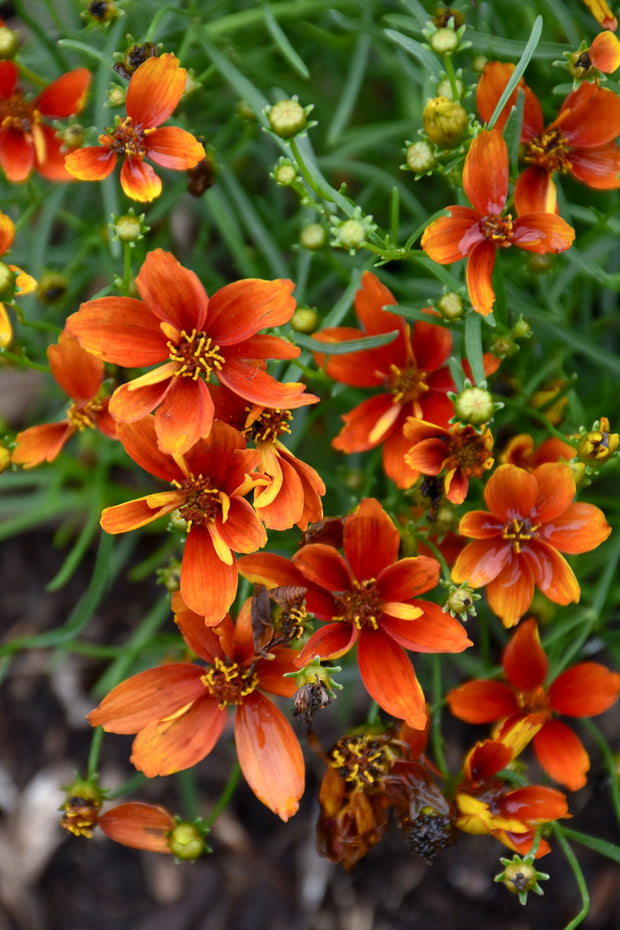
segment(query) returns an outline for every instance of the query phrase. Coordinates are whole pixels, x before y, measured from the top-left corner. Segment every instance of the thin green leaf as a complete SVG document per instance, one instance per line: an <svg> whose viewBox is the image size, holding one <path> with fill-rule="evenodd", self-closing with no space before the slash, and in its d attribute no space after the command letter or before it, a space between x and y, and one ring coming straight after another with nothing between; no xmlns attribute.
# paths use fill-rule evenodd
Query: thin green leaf
<svg viewBox="0 0 620 930"><path fill-rule="evenodd" d="M484 386L486 382L484 367L481 328L482 319L479 313L471 312L465 319L464 337L465 353L471 367L474 383L479 386Z"/></svg>
<svg viewBox="0 0 620 930"><path fill-rule="evenodd" d="M529 39L518 63L488 123L487 128L492 129L512 93L517 86L523 75L535 51L540 39L542 33L543 19L539 15L536 19Z"/></svg>
<svg viewBox="0 0 620 930"><path fill-rule="evenodd" d="M385 34L389 39L399 45L420 62L425 70L434 80L439 81L442 73L442 68L439 60L429 50L413 39L396 30L386 29Z"/></svg>
<svg viewBox="0 0 620 930"><path fill-rule="evenodd" d="M329 355L338 355L376 348L393 342L398 337L398 331L394 330L388 333L340 342L325 342L300 334L295 334L294 342L314 352Z"/></svg>
<svg viewBox="0 0 620 930"><path fill-rule="evenodd" d="M263 5L262 9L268 31L276 43L283 56L300 76L305 79L310 78L310 73L304 62L294 48L275 18L269 6Z"/></svg>

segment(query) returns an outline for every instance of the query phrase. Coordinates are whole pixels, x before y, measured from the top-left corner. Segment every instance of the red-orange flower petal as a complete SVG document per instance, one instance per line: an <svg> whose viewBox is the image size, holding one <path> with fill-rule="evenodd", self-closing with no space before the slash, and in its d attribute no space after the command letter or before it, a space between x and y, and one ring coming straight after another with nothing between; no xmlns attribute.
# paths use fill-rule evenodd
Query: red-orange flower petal
<svg viewBox="0 0 620 930"><path fill-rule="evenodd" d="M80 180L91 181L101 180L109 176L115 167L117 157L116 153L109 149L101 146L87 146L68 153L65 158L65 166L70 175Z"/></svg>
<svg viewBox="0 0 620 930"><path fill-rule="evenodd" d="M573 176L589 187L602 190L615 189L620 186L620 148L614 141L598 147L589 149L574 150L569 154L570 169Z"/></svg>
<svg viewBox="0 0 620 930"><path fill-rule="evenodd" d="M163 452L173 455L186 453L199 439L208 436L213 422L214 406L206 383L201 378L193 379L180 377L173 380L171 385L155 414L155 424L159 446Z"/></svg>
<svg viewBox="0 0 620 930"><path fill-rule="evenodd" d="M205 155L204 147L192 134L178 127L162 127L152 131L147 138L147 151L146 156L158 165L165 168L176 170L186 170L195 166Z"/></svg>
<svg viewBox="0 0 620 930"><path fill-rule="evenodd" d="M296 813L304 788L304 763L300 745L289 723L280 711L266 698L256 691L246 697L237 710L235 728L235 740L240 766L246 780L256 796L285 822Z"/></svg>
<svg viewBox="0 0 620 930"><path fill-rule="evenodd" d="M563 553L576 554L588 551L595 548L609 536L611 528L607 522L603 513L598 507L585 503L574 503L569 505L565 511L540 529L540 537Z"/></svg>
<svg viewBox="0 0 620 930"><path fill-rule="evenodd" d="M302 650L297 660L297 664L300 668L317 656L323 659L335 659L347 653L353 646L358 638L358 631L354 624L338 623L329 623L319 628L310 638Z"/></svg>
<svg viewBox="0 0 620 930"><path fill-rule="evenodd" d="M191 609L205 617L205 623L209 626L217 625L222 619L235 598L238 581L236 564L233 555L231 564L227 564L220 559L215 549L210 532L201 526L192 526L185 544L181 572L180 586L183 599Z"/></svg>
<svg viewBox="0 0 620 930"><path fill-rule="evenodd" d="M209 332L219 345L226 346L241 342L265 328L283 325L289 321L297 305L292 294L295 285L290 279L265 280L253 278L248 278L233 282L219 289L211 298L209 305Z"/></svg>
<svg viewBox="0 0 620 930"><path fill-rule="evenodd" d="M52 119L64 118L78 113L83 107L91 78L91 73L85 68L80 68L68 72L56 79L36 96L36 109L45 116Z"/></svg>
<svg viewBox="0 0 620 930"><path fill-rule="evenodd" d="M513 64L492 61L485 64L476 92L476 103L479 114L484 122L489 121L502 94L506 87L515 68ZM511 95L496 122L494 128L501 132L504 128L512 107L516 105L518 90L522 89L525 95L523 117L522 142L533 138L543 130L544 120L541 105L532 90L521 80Z"/></svg>
<svg viewBox="0 0 620 930"><path fill-rule="evenodd" d="M127 156L124 160L120 175L121 186L125 194L131 199L141 202L150 202L161 194L162 182L151 166L145 163L142 158Z"/></svg>
<svg viewBox="0 0 620 930"><path fill-rule="evenodd" d="M160 328L159 321L151 314L145 312L144 304L137 299L122 297L102 297L84 303L77 312L69 316L66 322L66 330L76 337L85 350L108 362L128 367L139 367L156 364L167 359L169 354L166 338Z"/></svg>
<svg viewBox="0 0 620 930"><path fill-rule="evenodd" d="M528 561L509 550L509 558L502 570L487 586L487 597L492 610L501 618L504 626L510 627L516 624L530 606L533 597L535 580L533 572Z"/></svg>
<svg viewBox="0 0 620 930"><path fill-rule="evenodd" d="M502 465L493 474L487 482L484 493L485 502L493 515L503 522L507 523L516 515L529 516L536 502L539 492L538 483L534 477L524 470L511 465ZM514 511L518 507L517 515Z"/></svg>
<svg viewBox="0 0 620 930"><path fill-rule="evenodd" d="M109 838L124 846L160 853L170 853L168 836L175 826L175 821L171 814L163 807L141 802L126 802L107 811L98 817L98 825Z"/></svg>
<svg viewBox="0 0 620 930"><path fill-rule="evenodd" d="M34 148L31 142L26 137L23 132L10 127L5 129L0 129L0 166L10 182L17 183L24 181L30 174L34 165L35 157Z"/></svg>
<svg viewBox="0 0 620 930"><path fill-rule="evenodd" d="M539 212L521 215L514 221L512 243L522 249L539 254L544 254L549 252L556 253L564 251L570 247L575 237L575 231L568 223L554 213Z"/></svg>
<svg viewBox="0 0 620 930"><path fill-rule="evenodd" d="M477 540L468 544L458 557L452 569L452 578L457 583L467 582L474 587L480 587L488 584L500 574L510 559L510 548L506 541L500 538L496 540Z"/></svg>
<svg viewBox="0 0 620 930"><path fill-rule="evenodd" d="M130 79L126 100L127 115L142 129L149 129L159 126L168 119L178 104L184 91L187 75L186 69L180 67L178 59L172 53L166 53L158 57L149 58L138 67Z"/></svg>
<svg viewBox="0 0 620 930"><path fill-rule="evenodd" d="M466 683L450 691L447 696L448 705L452 714L458 718L474 724L489 723L509 716L517 712L519 708L514 694L511 688L502 682L488 680L474 680Z"/></svg>
<svg viewBox="0 0 620 930"><path fill-rule="evenodd" d="M502 662L505 674L513 687L520 691L530 691L543 685L547 677L549 665L546 655L541 645L537 624L535 618L530 618L521 624L511 638L503 654Z"/></svg>
<svg viewBox="0 0 620 930"><path fill-rule="evenodd" d="M558 712L567 716L580 717L592 716L602 713L614 704L620 693L620 674L610 671L600 663L586 662L577 664L561 673L548 688L548 695L551 706Z"/></svg>
<svg viewBox="0 0 620 930"><path fill-rule="evenodd" d="M548 597L556 603L565 605L571 603L578 603L580 596L580 586L573 571L563 557L555 548L542 540L533 539L524 549L522 553L522 562L527 563L531 570L535 585Z"/></svg>
<svg viewBox="0 0 620 930"><path fill-rule="evenodd" d="M586 783L590 762L588 755L581 741L573 731L561 721L551 719L546 722L544 726L535 736L533 741L534 749L540 763L553 780L575 791L583 787Z"/></svg>
<svg viewBox="0 0 620 930"><path fill-rule="evenodd" d="M382 628L395 642L409 650L421 653L460 653L472 644L462 624L450 615L443 612L439 605L423 600L415 600L413 606L423 611L423 615L411 620L404 620L384 614L381 623Z"/></svg>
<svg viewBox="0 0 620 930"><path fill-rule="evenodd" d="M297 568L302 572L303 576L317 585L329 591L337 592L350 590L354 579L345 560L334 547L320 543L305 545L293 555L293 560Z"/></svg>
<svg viewBox="0 0 620 930"><path fill-rule="evenodd" d="M404 651L387 635L380 630L371 631L363 627L359 634L358 647L358 664L363 683L371 696L386 712L399 719L403 720L414 729L423 729L426 725L426 714L424 694L418 682L411 662Z"/></svg>
<svg viewBox="0 0 620 930"><path fill-rule="evenodd" d="M227 716L225 709L221 709L216 701L209 697L203 685L203 697L188 706L179 708L166 718L156 720L141 729L134 740L130 760L135 767L149 778L161 775L168 775L191 767L198 763L212 750L223 730Z"/></svg>
<svg viewBox="0 0 620 930"><path fill-rule="evenodd" d="M76 430L66 422L47 424L34 426L18 433L16 437L16 445L12 452L11 459L13 463L21 465L26 469L35 467L45 461L50 462L54 460Z"/></svg>
<svg viewBox="0 0 620 930"><path fill-rule="evenodd" d="M449 206L449 216L440 217L429 225L425 230L421 239L421 247L432 260L442 264L450 264L459 260L466 256L476 244L486 240L480 226L481 215L471 208L458 206Z"/></svg>
<svg viewBox="0 0 620 930"><path fill-rule="evenodd" d="M541 212L558 213L557 188L549 173L545 170L536 166L528 166L520 175L516 183L514 191L514 203L518 215Z"/></svg>
<svg viewBox="0 0 620 930"><path fill-rule="evenodd" d="M345 521L343 543L344 552L355 577L360 581L376 577L396 561L400 542L400 536L395 526L377 499L364 498L351 516ZM400 600L396 595L385 595L385 599Z"/></svg>
<svg viewBox="0 0 620 930"><path fill-rule="evenodd" d="M475 311L486 316L492 312L495 299L495 295L492 285L492 274L496 258L497 249L491 242L485 239L474 246L469 255L466 272L466 279L469 296Z"/></svg>
<svg viewBox="0 0 620 930"><path fill-rule="evenodd" d="M604 30L595 37L588 52L591 62L596 68L604 73L613 73L620 65L620 41L616 35L609 30Z"/></svg>
<svg viewBox="0 0 620 930"><path fill-rule="evenodd" d="M501 214L506 204L508 192L509 172L509 163L507 146L500 132L494 129L489 131L483 130L472 142L465 161L463 175L463 186L465 193L475 210L482 216Z"/></svg>

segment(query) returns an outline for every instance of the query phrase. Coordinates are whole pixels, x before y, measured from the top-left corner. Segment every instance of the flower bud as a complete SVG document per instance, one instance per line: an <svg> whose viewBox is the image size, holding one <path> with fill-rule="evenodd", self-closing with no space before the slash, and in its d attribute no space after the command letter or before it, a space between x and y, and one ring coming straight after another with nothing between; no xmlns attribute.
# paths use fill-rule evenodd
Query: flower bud
<svg viewBox="0 0 620 930"><path fill-rule="evenodd" d="M431 145L425 141L421 140L409 145L406 152L406 166L415 174L424 174L432 170L436 164L436 159L434 151Z"/></svg>
<svg viewBox="0 0 620 930"><path fill-rule="evenodd" d="M501 857L500 861L504 868L503 872L494 877L494 881L502 883L512 893L518 895L521 905L526 904L528 892L532 891L540 896L544 892L537 882L540 880L548 880L549 874L537 871L533 863L533 854L529 853L522 859L518 854L514 855L512 860Z"/></svg>
<svg viewBox="0 0 620 930"><path fill-rule="evenodd" d="M150 42L146 42L142 44L135 44L129 47L125 53L122 61L115 63L112 67L116 73L129 80L138 67L151 57L158 57L158 53L157 44Z"/></svg>
<svg viewBox="0 0 620 930"><path fill-rule="evenodd" d="M282 138L290 138L300 132L305 128L307 120L307 112L296 99L281 100L269 109L267 115L270 126L274 133Z"/></svg>
<svg viewBox="0 0 620 930"><path fill-rule="evenodd" d="M131 207L127 214L120 216L113 216L111 226L113 236L121 242L133 246L135 242L143 238L144 233L148 231L149 227L144 224L145 214L136 216Z"/></svg>
<svg viewBox="0 0 620 930"><path fill-rule="evenodd" d="M431 35L430 40L431 47L436 53L441 55L454 52L458 48L459 42L459 38L454 29L447 27L441 27Z"/></svg>
<svg viewBox="0 0 620 930"><path fill-rule="evenodd" d="M449 79L446 78L438 84L436 92L437 96L443 96L452 101L455 99L453 94L452 85ZM461 100L463 96L465 88L463 82L456 77L455 82L457 96L456 100Z"/></svg>
<svg viewBox="0 0 620 930"><path fill-rule="evenodd" d="M461 318L464 310L463 301L460 295L455 292L450 292L445 294L437 301L436 308L444 319L448 321L452 321Z"/></svg>
<svg viewBox="0 0 620 930"><path fill-rule="evenodd" d="M319 249L326 243L327 235L325 228L320 223L312 223L305 226L302 230L300 236L300 242L306 249L313 250Z"/></svg>
<svg viewBox="0 0 620 930"><path fill-rule="evenodd" d="M176 859L184 861L195 861L206 849L204 837L202 832L194 823L182 822L175 825L169 836L168 842L170 850Z"/></svg>
<svg viewBox="0 0 620 930"><path fill-rule="evenodd" d="M118 11L113 0L90 0L87 7L85 14L88 18L98 23L106 23L111 21L118 15Z"/></svg>
<svg viewBox="0 0 620 930"><path fill-rule="evenodd" d="M454 147L462 141L467 133L468 127L468 115L466 111L460 104L450 100L446 97L435 97L428 101L423 112L423 128L430 141L439 146L449 149Z"/></svg>
<svg viewBox="0 0 620 930"><path fill-rule="evenodd" d="M103 802L103 795L96 781L89 779L83 779L77 776L71 786L65 788L66 798L60 809L64 812L61 822L62 828L76 836L83 836L90 838L97 823L99 812Z"/></svg>
<svg viewBox="0 0 620 930"><path fill-rule="evenodd" d="M475 386L465 388L459 395L454 398L454 408L457 419L474 426L486 423L492 418L495 411L495 405L492 394L488 390Z"/></svg>
<svg viewBox="0 0 620 930"><path fill-rule="evenodd" d="M19 41L17 33L3 25L0 28L0 59L5 60L13 58L19 49Z"/></svg>
<svg viewBox="0 0 620 930"><path fill-rule="evenodd" d="M593 66L588 49L576 52L571 55L568 61L568 70L571 77L580 81L589 78L595 74L596 70Z"/></svg>
<svg viewBox="0 0 620 930"><path fill-rule="evenodd" d="M39 301L47 305L53 305L59 303L65 296L67 289L67 278L58 272L48 271L43 274L39 280L35 290L35 294Z"/></svg>
<svg viewBox="0 0 620 930"><path fill-rule="evenodd" d="M581 462L588 464L602 465L611 458L618 448L620 441L619 434L609 432L609 421L607 417L601 417L599 421L595 422L593 429L583 434L579 440L577 448L577 455Z"/></svg>
<svg viewBox="0 0 620 930"><path fill-rule="evenodd" d="M457 29L464 24L464 14L458 10L448 7L441 7L436 10L433 20L434 26L439 30L443 28L450 27Z"/></svg>
<svg viewBox="0 0 620 930"><path fill-rule="evenodd" d="M117 84L113 84L109 89L107 93L108 101L108 106L116 108L124 105L126 98L126 90Z"/></svg>
<svg viewBox="0 0 620 930"><path fill-rule="evenodd" d="M458 586L451 584L446 602L443 608L443 612L448 613L455 617L458 616L464 621L470 616L476 616L477 612L475 603L481 596L473 591L465 582Z"/></svg>
<svg viewBox="0 0 620 930"><path fill-rule="evenodd" d="M305 333L311 333L316 330L319 320L319 315L315 309L307 307L297 307L293 314L290 322L292 327L296 332Z"/></svg>

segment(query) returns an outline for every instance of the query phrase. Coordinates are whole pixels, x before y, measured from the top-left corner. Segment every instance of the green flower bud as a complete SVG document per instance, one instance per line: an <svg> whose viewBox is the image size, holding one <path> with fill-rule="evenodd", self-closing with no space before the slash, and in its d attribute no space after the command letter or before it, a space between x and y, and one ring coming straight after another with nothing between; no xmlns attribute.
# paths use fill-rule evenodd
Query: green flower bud
<svg viewBox="0 0 620 930"><path fill-rule="evenodd" d="M310 250L316 250L321 248L326 243L327 235L325 228L320 223L311 223L303 228L300 235L300 243L306 248Z"/></svg>
<svg viewBox="0 0 620 930"><path fill-rule="evenodd" d="M181 822L176 825L171 832L168 841L169 848L174 856L178 859L184 861L195 861L205 850L205 842L203 834L199 828L193 824L188 822Z"/></svg>
<svg viewBox="0 0 620 930"><path fill-rule="evenodd" d="M423 126L426 134L432 143L447 149L453 148L464 139L469 125L467 112L460 104L445 97L438 96L428 101L423 112Z"/></svg>
<svg viewBox="0 0 620 930"><path fill-rule="evenodd" d="M53 305L59 303L65 296L67 289L67 280L65 276L53 271L49 271L44 273L38 281L35 293L38 299L43 303L47 305Z"/></svg>
<svg viewBox="0 0 620 930"><path fill-rule="evenodd" d="M4 26L0 26L0 59L5 60L13 58L19 49L19 41L17 33L3 25Z"/></svg>
<svg viewBox="0 0 620 930"><path fill-rule="evenodd" d="M475 386L471 386L464 389L454 400L454 408L457 419L464 423L475 426L484 424L490 421L495 411L495 405L492 394L488 390Z"/></svg>
<svg viewBox="0 0 620 930"><path fill-rule="evenodd" d="M436 158L433 147L426 141L420 140L408 146L406 154L406 163L408 168L415 174L425 174L434 168L436 164Z"/></svg>
<svg viewBox="0 0 620 930"><path fill-rule="evenodd" d="M306 111L296 99L292 99L280 101L270 108L267 114L269 123L274 133L282 138L290 138L300 132L305 128L307 120L307 115Z"/></svg>
<svg viewBox="0 0 620 930"><path fill-rule="evenodd" d="M292 327L296 332L307 333L311 333L316 330L319 320L319 315L315 309L307 307L297 307L293 314L290 322Z"/></svg>
<svg viewBox="0 0 620 930"><path fill-rule="evenodd" d="M442 317L448 321L452 321L462 317L464 309L462 297L456 292L449 292L441 297L437 302L436 307Z"/></svg>
<svg viewBox="0 0 620 930"><path fill-rule="evenodd" d="M430 43L431 47L436 53L441 55L454 52L458 48L459 42L459 38L455 30L448 27L442 27L432 34L430 38Z"/></svg>

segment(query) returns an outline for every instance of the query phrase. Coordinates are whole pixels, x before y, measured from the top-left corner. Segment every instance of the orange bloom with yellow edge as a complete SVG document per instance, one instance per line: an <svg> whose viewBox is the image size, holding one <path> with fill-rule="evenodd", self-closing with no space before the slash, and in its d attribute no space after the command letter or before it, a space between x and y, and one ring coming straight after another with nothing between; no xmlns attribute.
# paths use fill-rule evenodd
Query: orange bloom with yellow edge
<svg viewBox="0 0 620 930"><path fill-rule="evenodd" d="M603 73L612 74L620 65L620 41L614 33L608 30L605 30L597 35L593 41L587 53L593 66Z"/></svg>
<svg viewBox="0 0 620 930"><path fill-rule="evenodd" d="M148 494L142 498L106 508L102 513L101 526L108 533L117 534L141 527L177 510L187 525L187 536L183 553L180 582L181 593L189 607L202 615L209 626L217 625L235 598L238 580L234 552L250 553L265 545L267 538L263 527L245 496L257 485L265 482L263 476L252 474L259 461L258 452L246 449L243 435L226 424L216 421L208 438L200 440L184 455L167 456L158 448L152 416L134 423L117 425L118 435L128 455L144 470L173 485L171 490Z"/></svg>
<svg viewBox="0 0 620 930"><path fill-rule="evenodd" d="M103 297L86 302L65 324L85 350L107 362L130 368L156 365L160 366L117 388L110 402L110 412L118 422L134 423L156 409L155 426L160 450L172 454L184 454L201 438L210 434L215 409L208 382L212 376L246 401L263 406L293 408L317 402L317 396L305 394L305 384L293 382L281 384L263 370L265 358L289 359L297 357L301 350L279 337L259 333L259 329L288 323L295 309L292 281L246 279L226 285L209 298L195 273L181 266L171 253L156 249L148 253L135 282L141 300L130 297Z"/></svg>
<svg viewBox="0 0 620 930"><path fill-rule="evenodd" d="M615 189L620 187L620 148L615 141L620 132L620 99L617 94L594 83L585 81L567 95L560 108L557 118L545 127L542 106L532 91L520 82L525 93L524 112L521 140L525 150L523 158L528 166L518 178L514 193L515 206L520 213L540 210L557 211L557 192L552 177L555 173L570 174L580 182L594 189ZM515 65L489 61L485 67L477 89L477 107L483 121L489 120L514 70ZM501 131L516 100L516 89L494 125Z"/></svg>
<svg viewBox="0 0 620 930"><path fill-rule="evenodd" d="M24 98L22 90L17 86L18 68L12 60L0 61L0 164L8 180L12 182L23 182L35 170L49 180L58 181L72 180L65 166L65 153L62 139L51 126L45 123L43 119L54 120L65 118L78 113L83 108L91 77L90 72L84 68L73 70L56 79L34 98L30 100Z"/></svg>
<svg viewBox="0 0 620 930"><path fill-rule="evenodd" d="M546 463L529 472L511 464L501 465L490 477L483 496L490 511L473 511L465 515L460 522L459 533L474 538L459 555L452 570L452 578L457 583L467 582L473 588L486 587L489 605L507 628L515 625L530 606L536 586L554 603L565 605L580 600L580 587L574 573L561 553L574 554L587 552L595 548L609 536L611 529L601 509L588 503L573 503L576 490L572 469L565 463Z"/></svg>
<svg viewBox="0 0 620 930"><path fill-rule="evenodd" d="M17 434L15 447L12 454L12 462L27 469L54 460L72 436L77 432L97 428L110 438L117 438L116 423L108 413L108 398L102 396L101 388L104 375L104 364L83 350L76 339L65 331L61 333L57 345L49 346L47 354L52 374L56 382L72 400L64 420L56 423L33 426Z"/></svg>
<svg viewBox="0 0 620 930"><path fill-rule="evenodd" d="M620 693L620 675L595 662L580 663L567 669L545 687L549 666L548 660L540 641L536 619L530 618L518 627L504 652L502 663L506 682L491 680L472 680L449 692L447 699L451 711L455 716L474 724L502 721L497 734L499 738L522 720L528 719L534 724L542 724L533 737L533 746L540 763L553 780L574 791L585 785L590 763L587 752L577 735L565 724L556 718L558 714L574 717L588 717L602 713L614 704Z"/></svg>
<svg viewBox="0 0 620 930"><path fill-rule="evenodd" d="M410 416L404 427L404 434L412 444L405 457L410 467L425 475L436 476L445 473L443 481L446 498L456 505L463 503L467 494L471 477L479 478L493 466L494 460L492 455L493 437L489 429L484 427L480 433L470 425L454 424L449 428L444 428Z"/></svg>
<svg viewBox="0 0 620 930"><path fill-rule="evenodd" d="M161 167L176 170L186 170L195 166L205 155L204 147L192 134L178 127L161 127L178 105L185 87L187 73L173 54L167 53L157 58L149 58L136 69L130 80L126 98L127 117L118 120L114 128L99 137L99 146L86 146L67 155L65 163L68 173L79 180L92 181L102 180L111 174L119 156L124 159L120 178L123 191L131 199L143 202L151 201L160 195L162 188L161 180L150 165L143 160L149 159Z"/></svg>
<svg viewBox="0 0 620 930"><path fill-rule="evenodd" d="M616 17L613 14L606 0L583 0L584 4L596 19L605 29L615 31L618 25Z"/></svg>
<svg viewBox="0 0 620 930"><path fill-rule="evenodd" d="M253 442L260 455L259 471L269 480L265 486L256 488L254 492L254 510L268 529L285 530L295 525L304 532L310 523L318 522L324 516L321 499L325 492L325 485L316 470L295 456L284 446L279 437L290 433L291 411L250 405L221 385L212 385L211 392L214 401L216 418L237 428L247 440Z"/></svg>
<svg viewBox="0 0 620 930"><path fill-rule="evenodd" d="M505 213L508 198L509 176L509 162L507 146L500 132L483 130L472 142L465 160L463 176L463 189L473 207L451 206L447 208L449 215L440 217L429 225L422 236L421 247L434 262L449 264L468 257L466 276L468 291L474 310L485 316L491 313L495 299L491 279L498 249L504 249L514 245L529 252L540 254L561 252L569 248L575 237L574 229L558 216L538 210L513 217L511 213Z"/></svg>
<svg viewBox="0 0 620 930"><path fill-rule="evenodd" d="M13 329L7 311L4 301L10 304L15 296L31 293L36 287L36 280L16 266L0 262L0 349L8 347L13 339ZM5 214L0 211L0 258L11 248L15 234L15 227L13 221Z"/></svg>
<svg viewBox="0 0 620 930"><path fill-rule="evenodd" d="M108 732L136 735L130 760L148 777L170 774L194 766L210 753L223 731L229 718L228 707L235 710L235 741L240 767L249 785L259 800L285 821L295 814L304 789L304 763L301 748L291 726L281 711L262 692L291 697L296 689L295 679L283 676L295 670L296 652L284 647L272 647L269 658L255 654L251 617L251 600L246 601L234 626L228 614L214 630L205 625L205 618L189 610L178 592L172 597L175 618L187 645L204 664L184 662L172 663L141 672L118 685L87 718L93 726L102 726Z"/></svg>
<svg viewBox="0 0 620 930"><path fill-rule="evenodd" d="M416 729L424 728L426 720L425 698L406 650L424 653L461 652L471 644L462 625L452 617L444 613L439 605L420 599L419 595L435 587L439 579L439 565L437 560L422 556L399 559L400 534L377 500L365 498L344 521L343 555L335 547L324 543L311 543L298 550L291 561L269 553L251 555L239 560L239 570L246 578L269 586L290 585L306 587L306 609L324 624L310 637L299 656L300 667L318 656L322 659L338 658L357 645L357 656L361 679L371 697L388 713Z"/></svg>
<svg viewBox="0 0 620 930"><path fill-rule="evenodd" d="M531 851L537 826L569 816L565 795L557 790L540 786L513 787L498 774L511 763L522 747L517 742L522 743L521 732L513 732L515 743L510 745L500 740L487 740L477 743L466 757L463 769L463 778L455 793L455 801L457 809L456 827L465 833L477 835L489 834L522 856ZM535 858L546 854L550 848L546 840L541 839ZM528 730L522 726L518 730Z"/></svg>

